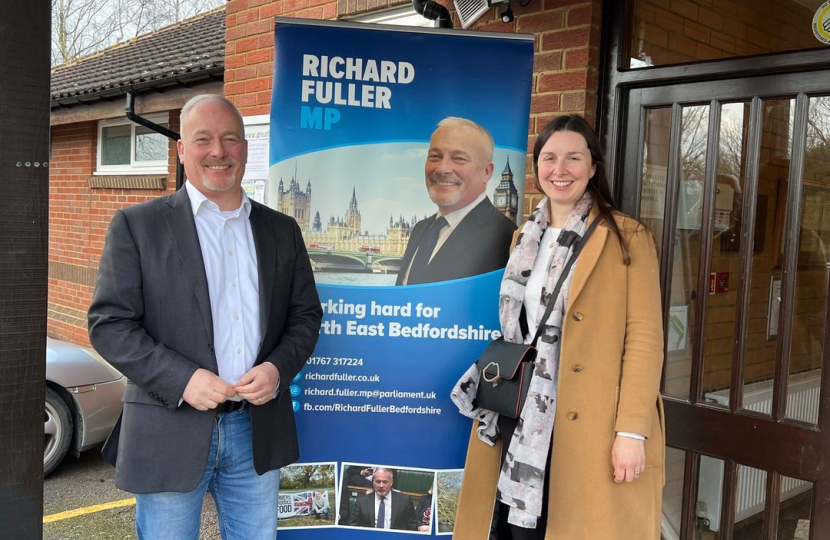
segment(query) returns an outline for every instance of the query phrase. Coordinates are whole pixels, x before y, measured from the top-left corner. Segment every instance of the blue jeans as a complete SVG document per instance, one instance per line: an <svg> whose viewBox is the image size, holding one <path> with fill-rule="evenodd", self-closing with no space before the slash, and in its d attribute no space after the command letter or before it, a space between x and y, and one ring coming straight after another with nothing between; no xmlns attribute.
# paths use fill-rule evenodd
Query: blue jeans
<svg viewBox="0 0 830 540"><path fill-rule="evenodd" d="M220 533L223 540L275 540L277 534L279 471L275 470L260 476L254 471L249 410L245 408L220 415L214 423L211 446L204 474L198 486L192 491L184 493L168 492L149 494L136 494L136 532L139 540L199 540L202 507L206 491L210 490L216 506Z"/></svg>

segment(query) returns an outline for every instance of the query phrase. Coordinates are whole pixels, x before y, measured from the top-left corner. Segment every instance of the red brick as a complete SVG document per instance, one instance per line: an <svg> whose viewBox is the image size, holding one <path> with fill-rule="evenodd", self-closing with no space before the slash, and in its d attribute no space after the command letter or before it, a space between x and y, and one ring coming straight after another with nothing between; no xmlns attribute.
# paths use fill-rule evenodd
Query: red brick
<svg viewBox="0 0 830 540"><path fill-rule="evenodd" d="M266 49L259 49L249 53L246 58L246 63L249 65L258 64L264 62L269 62L273 60L272 54L273 52L273 47L270 47Z"/></svg>
<svg viewBox="0 0 830 540"><path fill-rule="evenodd" d="M267 115L270 111L270 107L266 105L261 105L259 106L249 107L245 107L242 111L245 116Z"/></svg>
<svg viewBox="0 0 830 540"><path fill-rule="evenodd" d="M569 7L573 6L575 4L582 3L577 0L544 0L544 11L555 9Z"/></svg>
<svg viewBox="0 0 830 540"><path fill-rule="evenodd" d="M251 80L245 82L245 90L246 94L258 92L266 89L270 87L270 79L266 78L259 78Z"/></svg>
<svg viewBox="0 0 830 540"><path fill-rule="evenodd" d="M257 93L257 104L262 105L270 104L271 100L272 94L270 90L265 90L267 91L262 91Z"/></svg>
<svg viewBox="0 0 830 540"><path fill-rule="evenodd" d="M285 12L295 12L308 7L308 0L285 0L285 4L284 8Z"/></svg>
<svg viewBox="0 0 830 540"><path fill-rule="evenodd" d="M337 2L333 2L323 6L323 20L330 20L335 18L337 14Z"/></svg>
<svg viewBox="0 0 830 540"><path fill-rule="evenodd" d="M563 26L564 13L561 11L549 11L531 15L523 16L518 19L518 32L537 33L561 29Z"/></svg>
<svg viewBox="0 0 830 540"><path fill-rule="evenodd" d="M482 31L506 33L516 33L516 22L515 20L511 23L506 24L499 20L494 21L490 21L482 24L476 23L474 29L478 31Z"/></svg>
<svg viewBox="0 0 830 540"><path fill-rule="evenodd" d="M226 14L233 14L243 10L247 9L248 5L247 0L229 0L226 6Z"/></svg>
<svg viewBox="0 0 830 540"><path fill-rule="evenodd" d="M563 53L559 51L547 53L539 53L534 55L534 72L539 72L559 70L562 68L562 59Z"/></svg>
<svg viewBox="0 0 830 540"><path fill-rule="evenodd" d="M273 73L273 62L266 62L256 66L257 70L257 76L268 76L270 77Z"/></svg>
<svg viewBox="0 0 830 540"><path fill-rule="evenodd" d="M240 108L245 107L256 105L256 94L242 94L240 95L236 95L231 97L231 99L236 106Z"/></svg>
<svg viewBox="0 0 830 540"><path fill-rule="evenodd" d="M224 94L231 95L235 95L244 93L245 89L245 82L233 82L231 83L225 82L224 89Z"/></svg>
<svg viewBox="0 0 830 540"><path fill-rule="evenodd" d="M236 52L239 53L250 51L256 49L258 45L258 37L247 37L247 38L237 41Z"/></svg>
<svg viewBox="0 0 830 540"><path fill-rule="evenodd" d="M540 74L536 90L539 92L545 92L571 90L581 90L586 88L588 83L588 71L571 72Z"/></svg>
<svg viewBox="0 0 830 540"><path fill-rule="evenodd" d="M256 66L246 66L236 70L236 76L238 81L242 81L250 79L256 78L257 74ZM236 91L232 93L237 93Z"/></svg>
<svg viewBox="0 0 830 540"><path fill-rule="evenodd" d="M226 30L226 41L231 41L242 38L246 35L246 31L244 26L238 26L236 27L231 27Z"/></svg>
<svg viewBox="0 0 830 540"><path fill-rule="evenodd" d="M535 94L531 96L530 110L531 114L546 113L555 112L560 110L560 93L551 93L549 94Z"/></svg>
<svg viewBox="0 0 830 540"><path fill-rule="evenodd" d="M251 7L256 7L261 6L268 3L272 1L273 0L248 0L248 6Z"/></svg>
<svg viewBox="0 0 830 540"><path fill-rule="evenodd" d="M590 24L594 22L592 18L594 14L598 12L597 8L590 6L585 6L587 7L575 8L568 11L567 20L567 26L572 27Z"/></svg>
<svg viewBox="0 0 830 540"><path fill-rule="evenodd" d="M260 17L265 18L272 18L283 14L283 2L272 2L272 3L265 5L260 8Z"/></svg>
<svg viewBox="0 0 830 540"><path fill-rule="evenodd" d="M562 95L562 111L581 111L586 109L586 92L576 92L574 93L566 93Z"/></svg>
<svg viewBox="0 0 830 540"><path fill-rule="evenodd" d="M273 33L268 33L270 34L265 34L258 36L257 41L257 48L262 49L269 48L273 48L274 44L274 37Z"/></svg>
<svg viewBox="0 0 830 540"><path fill-rule="evenodd" d="M268 18L269 19L263 19L247 23L245 29L246 27L246 34L249 36L256 35L264 33L270 33L273 29L273 23L272 19Z"/></svg>
<svg viewBox="0 0 830 540"><path fill-rule="evenodd" d="M566 51L564 65L565 69L571 69L583 67L588 67L591 59L590 49L586 48L582 48L580 49L574 49Z"/></svg>
<svg viewBox="0 0 830 540"><path fill-rule="evenodd" d="M245 66L245 54L229 54L225 56L225 71Z"/></svg>
<svg viewBox="0 0 830 540"><path fill-rule="evenodd" d="M237 20L239 25L247 24L248 23L257 21L260 19L259 8L252 8L241 12L237 14Z"/></svg>
<svg viewBox="0 0 830 540"><path fill-rule="evenodd" d="M590 29L586 28L571 30L566 30L548 33L542 35L542 50L552 50L582 47L587 46L590 42Z"/></svg>
<svg viewBox="0 0 830 540"><path fill-rule="evenodd" d="M323 11L322 7L317 7L307 8L299 11L295 14L298 17L310 19L321 20L323 16Z"/></svg>

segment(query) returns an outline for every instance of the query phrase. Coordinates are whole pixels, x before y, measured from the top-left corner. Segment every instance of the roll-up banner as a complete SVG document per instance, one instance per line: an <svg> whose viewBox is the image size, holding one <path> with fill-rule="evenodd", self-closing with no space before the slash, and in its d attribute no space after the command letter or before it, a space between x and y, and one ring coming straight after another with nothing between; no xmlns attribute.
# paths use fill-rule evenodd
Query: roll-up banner
<svg viewBox="0 0 830 540"><path fill-rule="evenodd" d="M459 414L449 397L451 388L491 340L499 336L498 289L512 234L522 214L533 55L533 36L299 20L278 18L275 22L275 53L269 153L270 181L256 195L270 206L297 219L311 260L324 313L319 342L311 359L290 387L300 437L301 461L283 472L279 535L313 540L444 535L451 534L471 421Z"/></svg>

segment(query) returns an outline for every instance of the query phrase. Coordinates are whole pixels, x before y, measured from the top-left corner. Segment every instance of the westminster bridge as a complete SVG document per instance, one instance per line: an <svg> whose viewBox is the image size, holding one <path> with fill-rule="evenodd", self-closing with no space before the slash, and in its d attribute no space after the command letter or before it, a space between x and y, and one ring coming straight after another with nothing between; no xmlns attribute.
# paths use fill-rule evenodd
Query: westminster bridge
<svg viewBox="0 0 830 540"><path fill-rule="evenodd" d="M401 256L397 255L358 251L345 251L316 247L307 247L313 270L325 272L386 273L398 273L400 269Z"/></svg>

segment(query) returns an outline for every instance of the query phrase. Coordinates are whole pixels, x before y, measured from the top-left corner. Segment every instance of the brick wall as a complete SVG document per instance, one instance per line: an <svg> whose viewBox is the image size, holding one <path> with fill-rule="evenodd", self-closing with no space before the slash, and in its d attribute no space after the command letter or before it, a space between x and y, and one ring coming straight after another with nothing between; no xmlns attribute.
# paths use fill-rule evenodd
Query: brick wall
<svg viewBox="0 0 830 540"><path fill-rule="evenodd" d="M49 284L47 332L49 336L76 343L88 344L86 313L92 296L97 268L109 224L114 212L118 209L154 198L166 193L159 189L112 189L90 188L89 182L96 168L97 122L83 122L52 127L51 137L49 236ZM175 144L169 147L169 172L167 182L167 193L175 189ZM178 113L171 115L170 129L178 131Z"/></svg>
<svg viewBox="0 0 830 540"><path fill-rule="evenodd" d="M514 6L515 20L507 24L500 22L497 6L473 25L473 30L515 33L531 33L535 35L534 76L528 139L528 153L532 150L535 134L554 116L567 113L585 114L591 122L595 120L597 93L600 33L601 1L555 0L537 0L524 7ZM337 0L230 0L227 4L225 93L247 116L270 113L271 81L273 65L273 17L278 16L318 19L333 19L338 15L351 15L394 5L409 4L393 0L340 0L339 5ZM534 190L528 154L526 186L525 215L537 204L541 196ZM453 13L456 29L461 27Z"/></svg>

